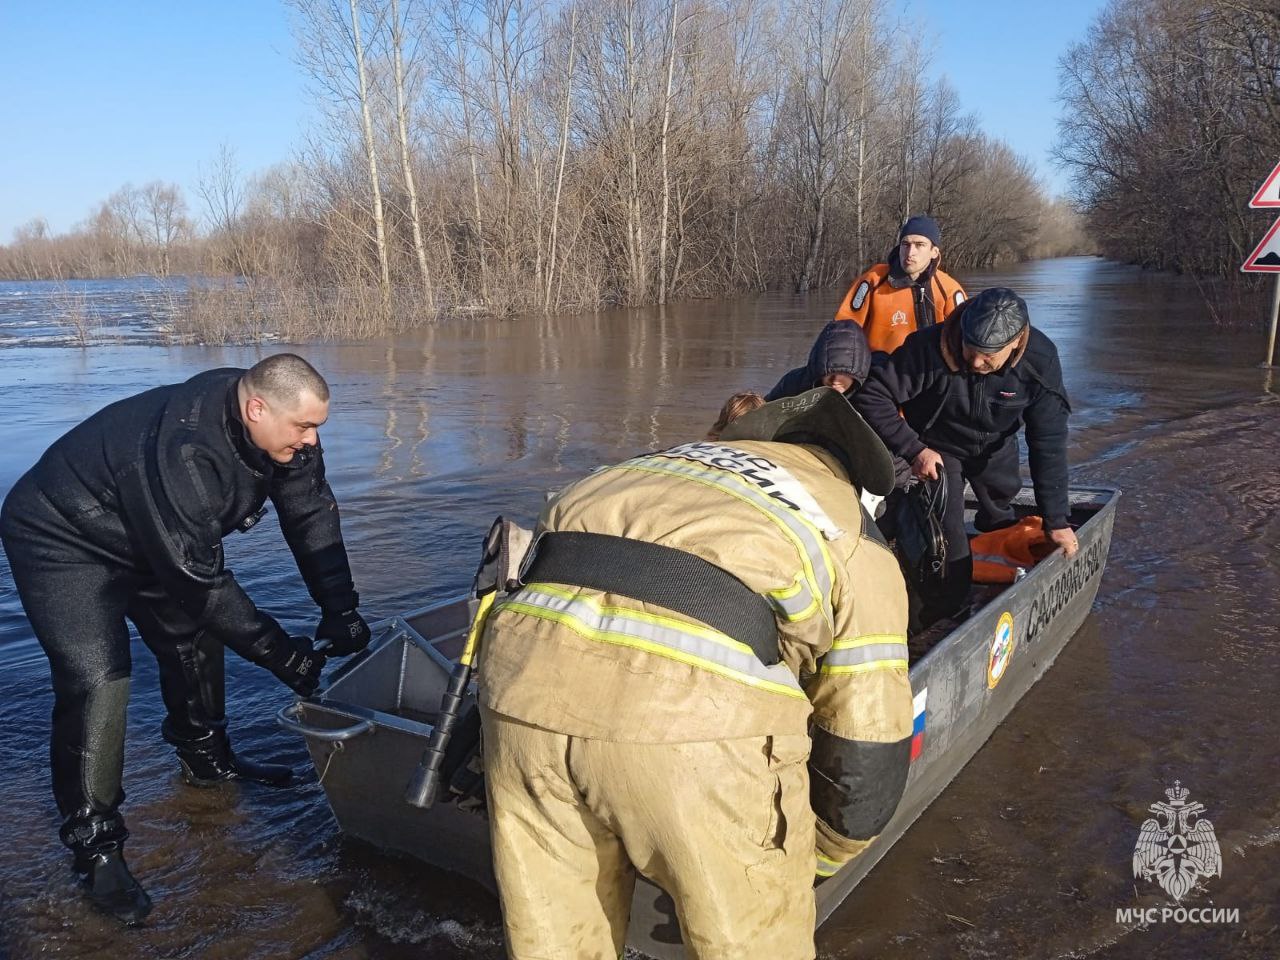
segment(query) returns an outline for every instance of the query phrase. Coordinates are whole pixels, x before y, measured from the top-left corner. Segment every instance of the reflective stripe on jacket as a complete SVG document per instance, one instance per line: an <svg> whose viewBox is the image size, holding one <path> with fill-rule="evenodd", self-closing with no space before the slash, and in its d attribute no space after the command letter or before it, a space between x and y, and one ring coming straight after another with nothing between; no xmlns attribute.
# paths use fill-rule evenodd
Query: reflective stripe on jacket
<svg viewBox="0 0 1280 960"><path fill-rule="evenodd" d="M624 596L567 584L529 583L494 607L483 636L479 679L483 704L499 713L561 734L626 742L675 743L811 732L818 754L812 763L821 852L838 863L849 859L877 834L896 807L908 770L912 711L907 665L905 588L896 562L884 545L864 535L858 497L833 457L815 448L777 442L692 443L642 456L594 473L563 490L543 511L541 530L624 536L687 551L731 573L774 606L782 662L766 668L746 645L687 616Z"/></svg>
<svg viewBox="0 0 1280 960"><path fill-rule="evenodd" d="M940 270L931 269L925 285L914 283L899 286L889 277L891 268L889 263L878 263L865 272L851 285L835 315L835 320L852 320L862 326L873 353L892 354L911 332L944 321L965 298L965 291L952 277ZM924 294L927 289L932 301L925 302Z"/></svg>

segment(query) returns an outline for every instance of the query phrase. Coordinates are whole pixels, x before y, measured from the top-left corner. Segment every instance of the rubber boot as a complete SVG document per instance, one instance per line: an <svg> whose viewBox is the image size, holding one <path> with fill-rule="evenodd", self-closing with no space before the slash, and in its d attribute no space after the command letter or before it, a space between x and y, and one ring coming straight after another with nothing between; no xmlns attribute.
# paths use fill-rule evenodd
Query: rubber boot
<svg viewBox="0 0 1280 960"><path fill-rule="evenodd" d="M162 697L168 712L162 727L162 736L177 749L184 781L195 787L210 787L233 780L244 780L281 788L295 781L293 769L285 766L252 762L234 755L226 732L225 699L225 654L223 644L210 632L199 627L162 591L154 587L138 592L129 611L145 643L156 656Z"/></svg>
<svg viewBox="0 0 1280 960"><path fill-rule="evenodd" d="M84 808L68 819L61 829L62 841L74 852L74 868L86 890L87 896L95 909L128 925L140 924L152 909L152 900L131 873L123 857L123 844L129 834L118 814L101 815Z"/></svg>
<svg viewBox="0 0 1280 960"><path fill-rule="evenodd" d="M128 832L117 810L125 798L121 785L129 678L116 677L79 692L66 691L56 686L51 758L55 798L65 819L59 833L63 843L74 853L74 865L95 908L127 924L138 924L151 910L151 900L129 871L122 852Z"/></svg>
<svg viewBox="0 0 1280 960"><path fill-rule="evenodd" d="M207 788L232 780L243 780L275 787L286 787L295 782L294 771L288 766L254 762L237 756L232 750L224 726L216 726L199 739L177 737L167 720L162 728L165 739L176 747L184 781L194 787Z"/></svg>

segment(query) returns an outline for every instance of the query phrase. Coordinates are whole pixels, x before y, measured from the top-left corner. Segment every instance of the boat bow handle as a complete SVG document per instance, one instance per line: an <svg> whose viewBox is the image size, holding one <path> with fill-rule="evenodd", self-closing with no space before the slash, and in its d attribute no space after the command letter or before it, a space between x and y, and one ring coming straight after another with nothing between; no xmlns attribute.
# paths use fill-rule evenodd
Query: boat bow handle
<svg viewBox="0 0 1280 960"><path fill-rule="evenodd" d="M342 728L328 729L306 725L299 718L302 704L297 701L280 709L277 714L277 722L282 728L305 737L323 741L340 743L371 732L375 729L375 723L368 719L361 719L351 726Z"/></svg>

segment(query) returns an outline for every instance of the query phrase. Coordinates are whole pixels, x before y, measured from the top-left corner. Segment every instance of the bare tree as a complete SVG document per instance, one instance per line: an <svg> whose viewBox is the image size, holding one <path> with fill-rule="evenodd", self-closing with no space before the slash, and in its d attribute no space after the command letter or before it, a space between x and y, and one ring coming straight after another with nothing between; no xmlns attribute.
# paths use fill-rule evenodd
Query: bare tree
<svg viewBox="0 0 1280 960"><path fill-rule="evenodd" d="M803 67L793 77L798 109L803 122L796 145L797 165L803 176L803 191L811 212L807 226L807 250L796 284L796 292L807 292L814 283L822 245L826 235L829 200L834 186L843 145L842 138L848 128L845 117L849 102L849 86L841 69L845 53L859 28L866 29L869 5L860 0L806 0L797 12L797 31L803 39L798 62Z"/></svg>
<svg viewBox="0 0 1280 960"><path fill-rule="evenodd" d="M666 75L660 138L660 154L662 189L662 205L659 223L660 235L658 264L659 280L658 305L665 305L667 301L667 253L670 222L671 183L669 164L669 140L673 82L677 49L678 11L678 0L671 0L670 6L668 44L666 59Z"/></svg>
<svg viewBox="0 0 1280 960"><path fill-rule="evenodd" d="M357 0L289 0L297 13L298 59L333 112L336 130L343 136L347 131L344 118L351 117L358 134L366 177L365 187L372 232L371 239L376 257L379 305L383 318L391 315L391 289L390 262L378 159L378 144L375 137L365 35L377 36L386 11L372 0L367 3ZM373 23L373 30L362 29L362 22L367 15Z"/></svg>
<svg viewBox="0 0 1280 960"><path fill-rule="evenodd" d="M389 317L391 312L391 285L381 185L378 168L377 145L374 136L367 73L365 65L365 48L360 25L361 16L359 0L348 0L351 28L350 45L354 59L361 127L368 170L376 250L378 259L380 287L384 317Z"/></svg>
<svg viewBox="0 0 1280 960"><path fill-rule="evenodd" d="M143 228L144 241L157 258L155 271L164 278L170 275L171 259L174 246L190 233L191 226L187 216L186 203L178 186L155 181L145 185L140 192L140 224Z"/></svg>
<svg viewBox="0 0 1280 960"><path fill-rule="evenodd" d="M546 284L543 305L544 311L549 311L552 303L552 293L556 271L559 236L559 219L564 179L565 166L569 143L569 129L572 101L575 57L577 41L577 5L575 1L570 7L570 38L565 79L561 125L551 217L548 262L546 272Z"/></svg>
<svg viewBox="0 0 1280 960"><path fill-rule="evenodd" d="M1062 247L1073 234L1071 208L1051 205L1025 159L986 137L946 85L929 83L920 49L875 0L522 0L292 0L300 61L323 110L292 162L254 177L241 173L228 149L201 176L202 231L187 231L180 193L162 184L121 187L66 236L28 230L0 251L0 276L182 271L236 276L235 282L194 284L202 336L343 335L400 329L440 313L554 311L657 302L787 286L809 291L835 283L888 247L903 216L921 207L943 218L949 268L994 263ZM1118 248L1143 231L1183 237L1161 262L1218 265L1249 233L1249 222L1224 207L1245 176L1235 158L1272 149L1276 45L1267 15L1248 0L1112 0L1113 13L1088 53L1071 62L1080 80L1076 161L1089 166L1089 217L1112 230ZM1143 204L1127 185L1156 175L1172 161L1195 174L1194 184L1174 183L1169 203ZM1187 229L1174 229L1178 207L1203 201L1217 218L1187 215Z"/></svg>
<svg viewBox="0 0 1280 960"><path fill-rule="evenodd" d="M1280 153L1280 8L1268 0L1114 0L1095 20L1084 41L1073 46L1060 61L1060 91L1064 105L1056 157L1072 174L1075 195L1104 254L1137 263L1249 284L1235 272L1264 221L1250 219L1245 206L1258 178Z"/></svg>
<svg viewBox="0 0 1280 960"><path fill-rule="evenodd" d="M406 75L403 51L405 34L399 0L391 0L391 45L393 50L396 129L400 154L401 172L409 203L409 217L412 233L415 255L418 266L424 300L429 313L435 314L434 292L426 251L417 191L410 154L409 133L409 97L406 90Z"/></svg>
<svg viewBox="0 0 1280 960"><path fill-rule="evenodd" d="M463 4L464 0L449 0L445 13L445 29L441 31L450 56L439 61L449 63L450 73L441 79L444 86L453 88L461 110L463 145L469 168L472 222L470 232L478 265L480 299L486 303L489 299L486 239L486 227L481 197L481 179L479 165L480 152L477 140L473 84L471 79L472 45L468 25L469 15Z"/></svg>

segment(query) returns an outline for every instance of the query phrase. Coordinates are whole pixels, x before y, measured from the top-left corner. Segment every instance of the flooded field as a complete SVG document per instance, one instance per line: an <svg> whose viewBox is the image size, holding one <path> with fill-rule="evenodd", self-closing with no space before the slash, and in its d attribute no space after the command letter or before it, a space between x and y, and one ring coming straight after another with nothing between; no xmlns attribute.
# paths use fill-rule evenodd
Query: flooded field
<svg viewBox="0 0 1280 960"><path fill-rule="evenodd" d="M1217 331L1186 284L1102 261L1076 257L961 278L970 291L997 284L1014 286L1059 349L1073 406L1072 481L1124 488L1112 551L1094 612L1059 660L961 774L817 935L821 958L987 958L1275 957L1280 939L1280 730L1274 703L1280 667L1280 402L1261 369L1262 334ZM367 615L385 616L459 593L470 580L477 541L498 512L532 521L544 493L605 462L703 435L725 397L742 388L765 390L803 356L843 290L800 298L782 296L573 317L451 323L393 340L300 347L330 380L335 398L323 435L330 481L341 502L349 552ZM293 792L231 786L202 792L184 786L159 731L161 712L152 657L136 643L125 780L130 862L158 903L146 929L125 931L81 903L57 831L47 772L48 672L0 559L0 728L7 835L0 847L0 953L14 957L495 958L503 955L499 913L489 897L452 878L342 838L314 779ZM8 326L0 357L0 496L62 431L109 401L213 366L252 364L256 348L170 348L128 341L85 349L17 343ZM1131 861L1140 823L1177 779L1205 806L1222 848L1223 871L1186 897L1182 906L1238 908L1236 923L1118 921L1118 909L1170 905L1155 885L1134 881ZM230 565L253 598L301 633L315 615L273 520L228 540ZM228 656L228 697L234 742L246 755L306 765L303 744L276 728L273 715L292 695L263 671ZM117 290L111 302L145 341L149 321ZM63 335L27 301L22 321L44 338ZM0 315L22 296L14 284L0 284Z"/></svg>

